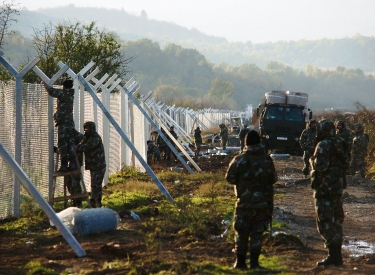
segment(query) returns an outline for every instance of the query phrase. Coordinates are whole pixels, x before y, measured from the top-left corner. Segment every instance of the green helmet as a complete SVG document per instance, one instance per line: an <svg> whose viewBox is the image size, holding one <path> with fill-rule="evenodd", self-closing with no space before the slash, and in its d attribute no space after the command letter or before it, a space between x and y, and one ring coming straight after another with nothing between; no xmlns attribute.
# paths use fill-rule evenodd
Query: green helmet
<svg viewBox="0 0 375 275"><path fill-rule="evenodd" d="M88 127L92 129L94 131L96 131L96 127L95 123L91 121L88 121L84 123L83 128Z"/></svg>
<svg viewBox="0 0 375 275"><path fill-rule="evenodd" d="M364 128L362 124L361 123L357 123L355 127L356 132L359 133L363 133L364 132Z"/></svg>
<svg viewBox="0 0 375 275"><path fill-rule="evenodd" d="M318 142L326 138L327 137L334 137L335 135L335 128L334 124L330 119L324 118L317 123L316 129L316 133L317 141Z"/></svg>
<svg viewBox="0 0 375 275"><path fill-rule="evenodd" d="M316 124L317 123L316 119L310 119L309 124L310 127L311 125L312 124Z"/></svg>

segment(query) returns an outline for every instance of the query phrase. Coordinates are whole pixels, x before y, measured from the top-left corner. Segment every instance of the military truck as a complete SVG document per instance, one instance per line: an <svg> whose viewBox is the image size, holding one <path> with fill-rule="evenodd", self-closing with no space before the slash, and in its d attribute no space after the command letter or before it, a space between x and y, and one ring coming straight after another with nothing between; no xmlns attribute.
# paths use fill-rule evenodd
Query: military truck
<svg viewBox="0 0 375 275"><path fill-rule="evenodd" d="M259 132L261 139L267 150L277 150L281 152L296 155L302 155L302 150L299 144L299 138L302 132L306 127L307 123L312 117L312 111L307 107L308 95L307 93L294 92L290 91L272 91L270 92L266 92L263 99L255 110L252 119L252 125L253 129Z"/></svg>

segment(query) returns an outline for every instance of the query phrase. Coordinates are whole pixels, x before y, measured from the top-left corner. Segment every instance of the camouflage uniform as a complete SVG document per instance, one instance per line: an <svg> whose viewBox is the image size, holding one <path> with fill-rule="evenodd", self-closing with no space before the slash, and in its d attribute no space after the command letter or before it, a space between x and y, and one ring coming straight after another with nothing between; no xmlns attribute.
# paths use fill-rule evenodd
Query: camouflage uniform
<svg viewBox="0 0 375 275"><path fill-rule="evenodd" d="M160 153L159 149L151 140L147 141L147 159L148 161L152 161L152 158L155 162L156 161L160 160Z"/></svg>
<svg viewBox="0 0 375 275"><path fill-rule="evenodd" d="M244 128L242 128L238 136L240 140L241 152L242 153L245 146L245 138L246 134L251 130L248 128L247 129L248 125L244 125Z"/></svg>
<svg viewBox="0 0 375 275"><path fill-rule="evenodd" d="M197 127L194 131L194 140L196 148L195 155L196 158L198 158L201 147L202 141L201 131L199 127Z"/></svg>
<svg viewBox="0 0 375 275"><path fill-rule="evenodd" d="M85 156L85 169L90 170L91 180L91 197L90 202L93 207L101 207L102 191L102 184L106 170L106 165L104 148L101 137L96 131L96 127L94 122L84 122L84 129L88 127L92 129L88 133L85 129L84 139L77 145L77 152L84 152Z"/></svg>
<svg viewBox="0 0 375 275"><path fill-rule="evenodd" d="M235 250L238 258L246 255L249 247L250 253L250 260L253 254L259 256L262 246L262 235L266 230L272 216L273 204L273 185L277 180L277 174L272 160L269 155L264 153L264 147L261 143L253 145L248 145L243 153L235 157L229 165L226 175L226 179L228 183L235 185L236 203L234 221L233 225L235 232Z"/></svg>
<svg viewBox="0 0 375 275"><path fill-rule="evenodd" d="M358 123L356 127L355 137L353 138L352 147L352 153L350 166L349 170L349 174L355 174L356 171L359 171L360 175L365 178L366 164L365 158L367 154L367 148L369 140L368 136L364 131L363 125Z"/></svg>
<svg viewBox="0 0 375 275"><path fill-rule="evenodd" d="M48 93L52 97L57 98L57 102L56 111L54 114L54 118L55 126L58 127L58 148L61 160L61 165L67 166L68 156L71 161L75 159L76 154L74 144L74 126L73 113L74 93L74 89L68 88L60 89L56 89L52 87L45 84L45 87Z"/></svg>
<svg viewBox="0 0 375 275"><path fill-rule="evenodd" d="M303 156L304 166L302 171L304 175L309 175L310 167L309 159L310 159L313 154L316 140L316 131L315 126L310 126L316 124L316 120L312 118L309 122L309 127L304 130L303 131L299 139L299 143L301 147L304 152Z"/></svg>
<svg viewBox="0 0 375 275"><path fill-rule="evenodd" d="M335 127L332 121L328 119L321 119L317 125L317 143L313 157L311 158L311 162L313 169L311 173L311 186L314 190L316 218L318 231L325 242L325 246L329 249L329 256L324 260L318 263L318 265L342 265L341 247L343 235L343 231L342 227L344 218L344 214L342 204L343 180L343 169L347 168L348 161L343 148L343 144L335 136Z"/></svg>
<svg viewBox="0 0 375 275"><path fill-rule="evenodd" d="M174 160L177 160L177 157L168 146L167 144L167 148L168 147L166 160L170 160L170 156L171 152L174 158ZM174 126L170 127L170 132L173 137L174 137L177 141L178 137L175 131L174 132L174 127L172 127ZM175 144L169 136L168 134L167 137L167 138L170 142L174 148L176 148Z"/></svg>
<svg viewBox="0 0 375 275"><path fill-rule="evenodd" d="M81 180L82 175L78 174L74 174L72 175L66 176L64 177L65 183L69 192L71 195L80 194L82 193ZM83 140L84 135L76 130L77 129L73 129L74 135L74 144L77 145ZM77 207L81 207L82 205L82 199L80 198L76 198L78 199L73 199L73 206ZM77 163L77 166L81 167L83 164L83 152L79 152L78 155L79 166Z"/></svg>
<svg viewBox="0 0 375 275"><path fill-rule="evenodd" d="M226 146L228 139L228 128L224 125L226 124L220 124L219 126L221 130L220 133L221 141L221 145L223 150L226 150Z"/></svg>
<svg viewBox="0 0 375 275"><path fill-rule="evenodd" d="M158 135L156 142L156 144L158 147L160 154L163 154L163 160L167 160L167 157L169 153L170 149L167 144L165 140L163 139L161 135ZM166 134L163 128L161 128L161 132L166 136Z"/></svg>
<svg viewBox="0 0 375 275"><path fill-rule="evenodd" d="M341 120L337 122L336 127L336 136L337 138L343 145L344 152L347 160L350 160L351 156L352 145L353 135L351 131L347 129L346 130L345 122ZM343 172L343 178L344 186L346 189L346 168Z"/></svg>

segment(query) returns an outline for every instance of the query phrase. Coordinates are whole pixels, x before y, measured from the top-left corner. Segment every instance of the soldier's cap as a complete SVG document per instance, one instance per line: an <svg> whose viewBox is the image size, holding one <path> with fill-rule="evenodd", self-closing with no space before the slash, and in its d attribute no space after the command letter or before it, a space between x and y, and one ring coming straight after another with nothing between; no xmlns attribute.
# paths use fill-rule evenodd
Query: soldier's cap
<svg viewBox="0 0 375 275"><path fill-rule="evenodd" d="M68 88L69 89L73 87L73 80L69 79L65 79L67 80L64 80L62 84L64 87L64 88Z"/></svg>
<svg viewBox="0 0 375 275"><path fill-rule="evenodd" d="M337 122L337 126L344 126L345 125L344 121L341 120Z"/></svg>
<svg viewBox="0 0 375 275"><path fill-rule="evenodd" d="M253 130L251 130L251 131L247 133L245 138L246 142L246 145L255 145L260 143L260 137L258 133L259 132L257 132Z"/></svg>
<svg viewBox="0 0 375 275"><path fill-rule="evenodd" d="M310 119L309 124L309 125L314 124L315 124L317 123L316 119Z"/></svg>

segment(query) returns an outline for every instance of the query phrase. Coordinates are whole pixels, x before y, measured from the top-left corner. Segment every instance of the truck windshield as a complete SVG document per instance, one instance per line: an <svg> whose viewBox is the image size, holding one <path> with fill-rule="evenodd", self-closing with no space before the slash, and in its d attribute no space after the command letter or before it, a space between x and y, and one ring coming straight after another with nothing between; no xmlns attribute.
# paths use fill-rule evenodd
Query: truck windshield
<svg viewBox="0 0 375 275"><path fill-rule="evenodd" d="M283 118L283 107L277 106L269 106L266 111L264 118L266 119L273 120L282 120Z"/></svg>
<svg viewBox="0 0 375 275"><path fill-rule="evenodd" d="M296 121L300 122L304 121L304 116L303 118L302 110L298 108L290 107L286 107L285 110L285 120L292 121Z"/></svg>
<svg viewBox="0 0 375 275"><path fill-rule="evenodd" d="M279 106L274 106L270 105L266 110L266 112L264 116L264 119L269 120L277 120L282 121L280 120L291 121L302 122L304 121L304 117L301 109L300 108Z"/></svg>

